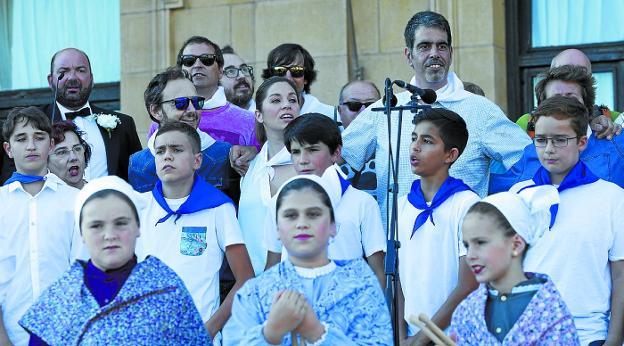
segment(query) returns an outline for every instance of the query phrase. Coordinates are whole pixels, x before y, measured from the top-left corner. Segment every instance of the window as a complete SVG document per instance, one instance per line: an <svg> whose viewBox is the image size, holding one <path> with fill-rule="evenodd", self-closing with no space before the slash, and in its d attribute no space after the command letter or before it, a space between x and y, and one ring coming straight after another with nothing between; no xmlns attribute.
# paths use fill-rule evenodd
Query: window
<svg viewBox="0 0 624 346"><path fill-rule="evenodd" d="M620 111L624 109L624 46L624 26L621 25L620 14L624 12L624 1L620 0L506 0L506 8L509 117L513 120L535 107L534 90L538 74L549 68L552 57L566 48L577 48L585 52L592 62L592 73L597 82L597 92L596 103Z"/></svg>
<svg viewBox="0 0 624 346"><path fill-rule="evenodd" d="M0 59L4 62L0 66L0 112L16 106L39 105L51 102L52 94L48 86L47 77L50 71L50 59L55 52L67 47L75 47L84 51L89 56L93 70L95 84L91 99L96 103L102 101L119 109L120 49L120 13L119 0L59 0L49 1L27 0L0 0Z"/></svg>

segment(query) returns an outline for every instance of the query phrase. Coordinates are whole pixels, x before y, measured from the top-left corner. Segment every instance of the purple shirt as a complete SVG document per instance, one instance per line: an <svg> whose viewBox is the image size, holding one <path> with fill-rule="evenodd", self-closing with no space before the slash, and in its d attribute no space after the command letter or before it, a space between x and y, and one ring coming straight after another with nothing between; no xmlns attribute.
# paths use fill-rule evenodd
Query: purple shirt
<svg viewBox="0 0 624 346"><path fill-rule="evenodd" d="M233 145L255 146L259 152L260 146L255 135L255 120L254 113L240 108L228 102L224 106L201 111L201 117L198 128L207 133L216 140L224 141ZM149 131L148 138L157 130L158 124L154 122L151 126Z"/></svg>

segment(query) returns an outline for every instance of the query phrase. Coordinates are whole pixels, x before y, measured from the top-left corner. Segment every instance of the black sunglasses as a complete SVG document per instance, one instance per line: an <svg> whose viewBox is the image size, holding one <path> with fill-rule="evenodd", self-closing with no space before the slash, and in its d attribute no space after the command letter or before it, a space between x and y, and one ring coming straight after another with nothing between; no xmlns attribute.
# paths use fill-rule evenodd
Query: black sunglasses
<svg viewBox="0 0 624 346"><path fill-rule="evenodd" d="M159 104L173 102L177 110L181 110L183 111L188 109L189 103L193 102L192 103L195 109L198 110L202 109L206 98L199 96L195 96L191 97L180 97L169 100L163 101Z"/></svg>
<svg viewBox="0 0 624 346"><path fill-rule="evenodd" d="M344 105L352 112L356 112L360 110L363 105L366 108L375 102L360 102L352 101L350 102L343 102L342 105Z"/></svg>
<svg viewBox="0 0 624 346"><path fill-rule="evenodd" d="M272 67L273 76L285 76L288 70L289 71L290 71L291 76L294 78L299 78L304 76L305 68L302 66L276 66Z"/></svg>
<svg viewBox="0 0 624 346"><path fill-rule="evenodd" d="M181 58L181 64L187 67L190 67L194 65L197 59L199 59L203 65L208 66L209 66L213 65L216 60L216 55L214 54L203 54L198 56L196 55L182 55Z"/></svg>

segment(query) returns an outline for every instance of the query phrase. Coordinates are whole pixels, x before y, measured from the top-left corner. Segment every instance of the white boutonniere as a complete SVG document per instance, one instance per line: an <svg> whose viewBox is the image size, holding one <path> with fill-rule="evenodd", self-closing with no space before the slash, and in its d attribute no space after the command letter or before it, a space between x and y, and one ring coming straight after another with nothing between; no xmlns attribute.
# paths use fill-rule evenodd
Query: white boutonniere
<svg viewBox="0 0 624 346"><path fill-rule="evenodd" d="M114 130L121 121L118 116L110 114L107 114L102 113L98 114L93 115L96 121L97 125L98 125L103 128L108 132L109 138L111 138L111 131Z"/></svg>

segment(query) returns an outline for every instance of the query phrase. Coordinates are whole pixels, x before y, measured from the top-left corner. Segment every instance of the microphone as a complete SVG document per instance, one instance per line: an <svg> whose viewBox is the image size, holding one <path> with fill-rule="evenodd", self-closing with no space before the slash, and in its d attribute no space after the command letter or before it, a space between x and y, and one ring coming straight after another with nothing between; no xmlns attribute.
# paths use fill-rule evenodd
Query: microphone
<svg viewBox="0 0 624 346"><path fill-rule="evenodd" d="M430 89L422 89L410 84L405 82L401 80L396 80L392 83L408 91L413 94L417 94L420 97L422 101L428 104L431 104L435 102L437 98L437 95L434 90Z"/></svg>
<svg viewBox="0 0 624 346"><path fill-rule="evenodd" d="M66 72L61 72L58 77L56 82L55 93L54 91L53 109L51 119L51 123L53 123L56 111L57 106L56 103L58 91L58 85L61 79L64 77L65 73Z"/></svg>
<svg viewBox="0 0 624 346"><path fill-rule="evenodd" d="M390 105L388 106L392 107L396 106L396 105L398 101L392 90L392 85L393 83L390 78L386 78L385 83L384 91L384 95L382 99L382 104L387 107L387 96L391 94L390 101Z"/></svg>

